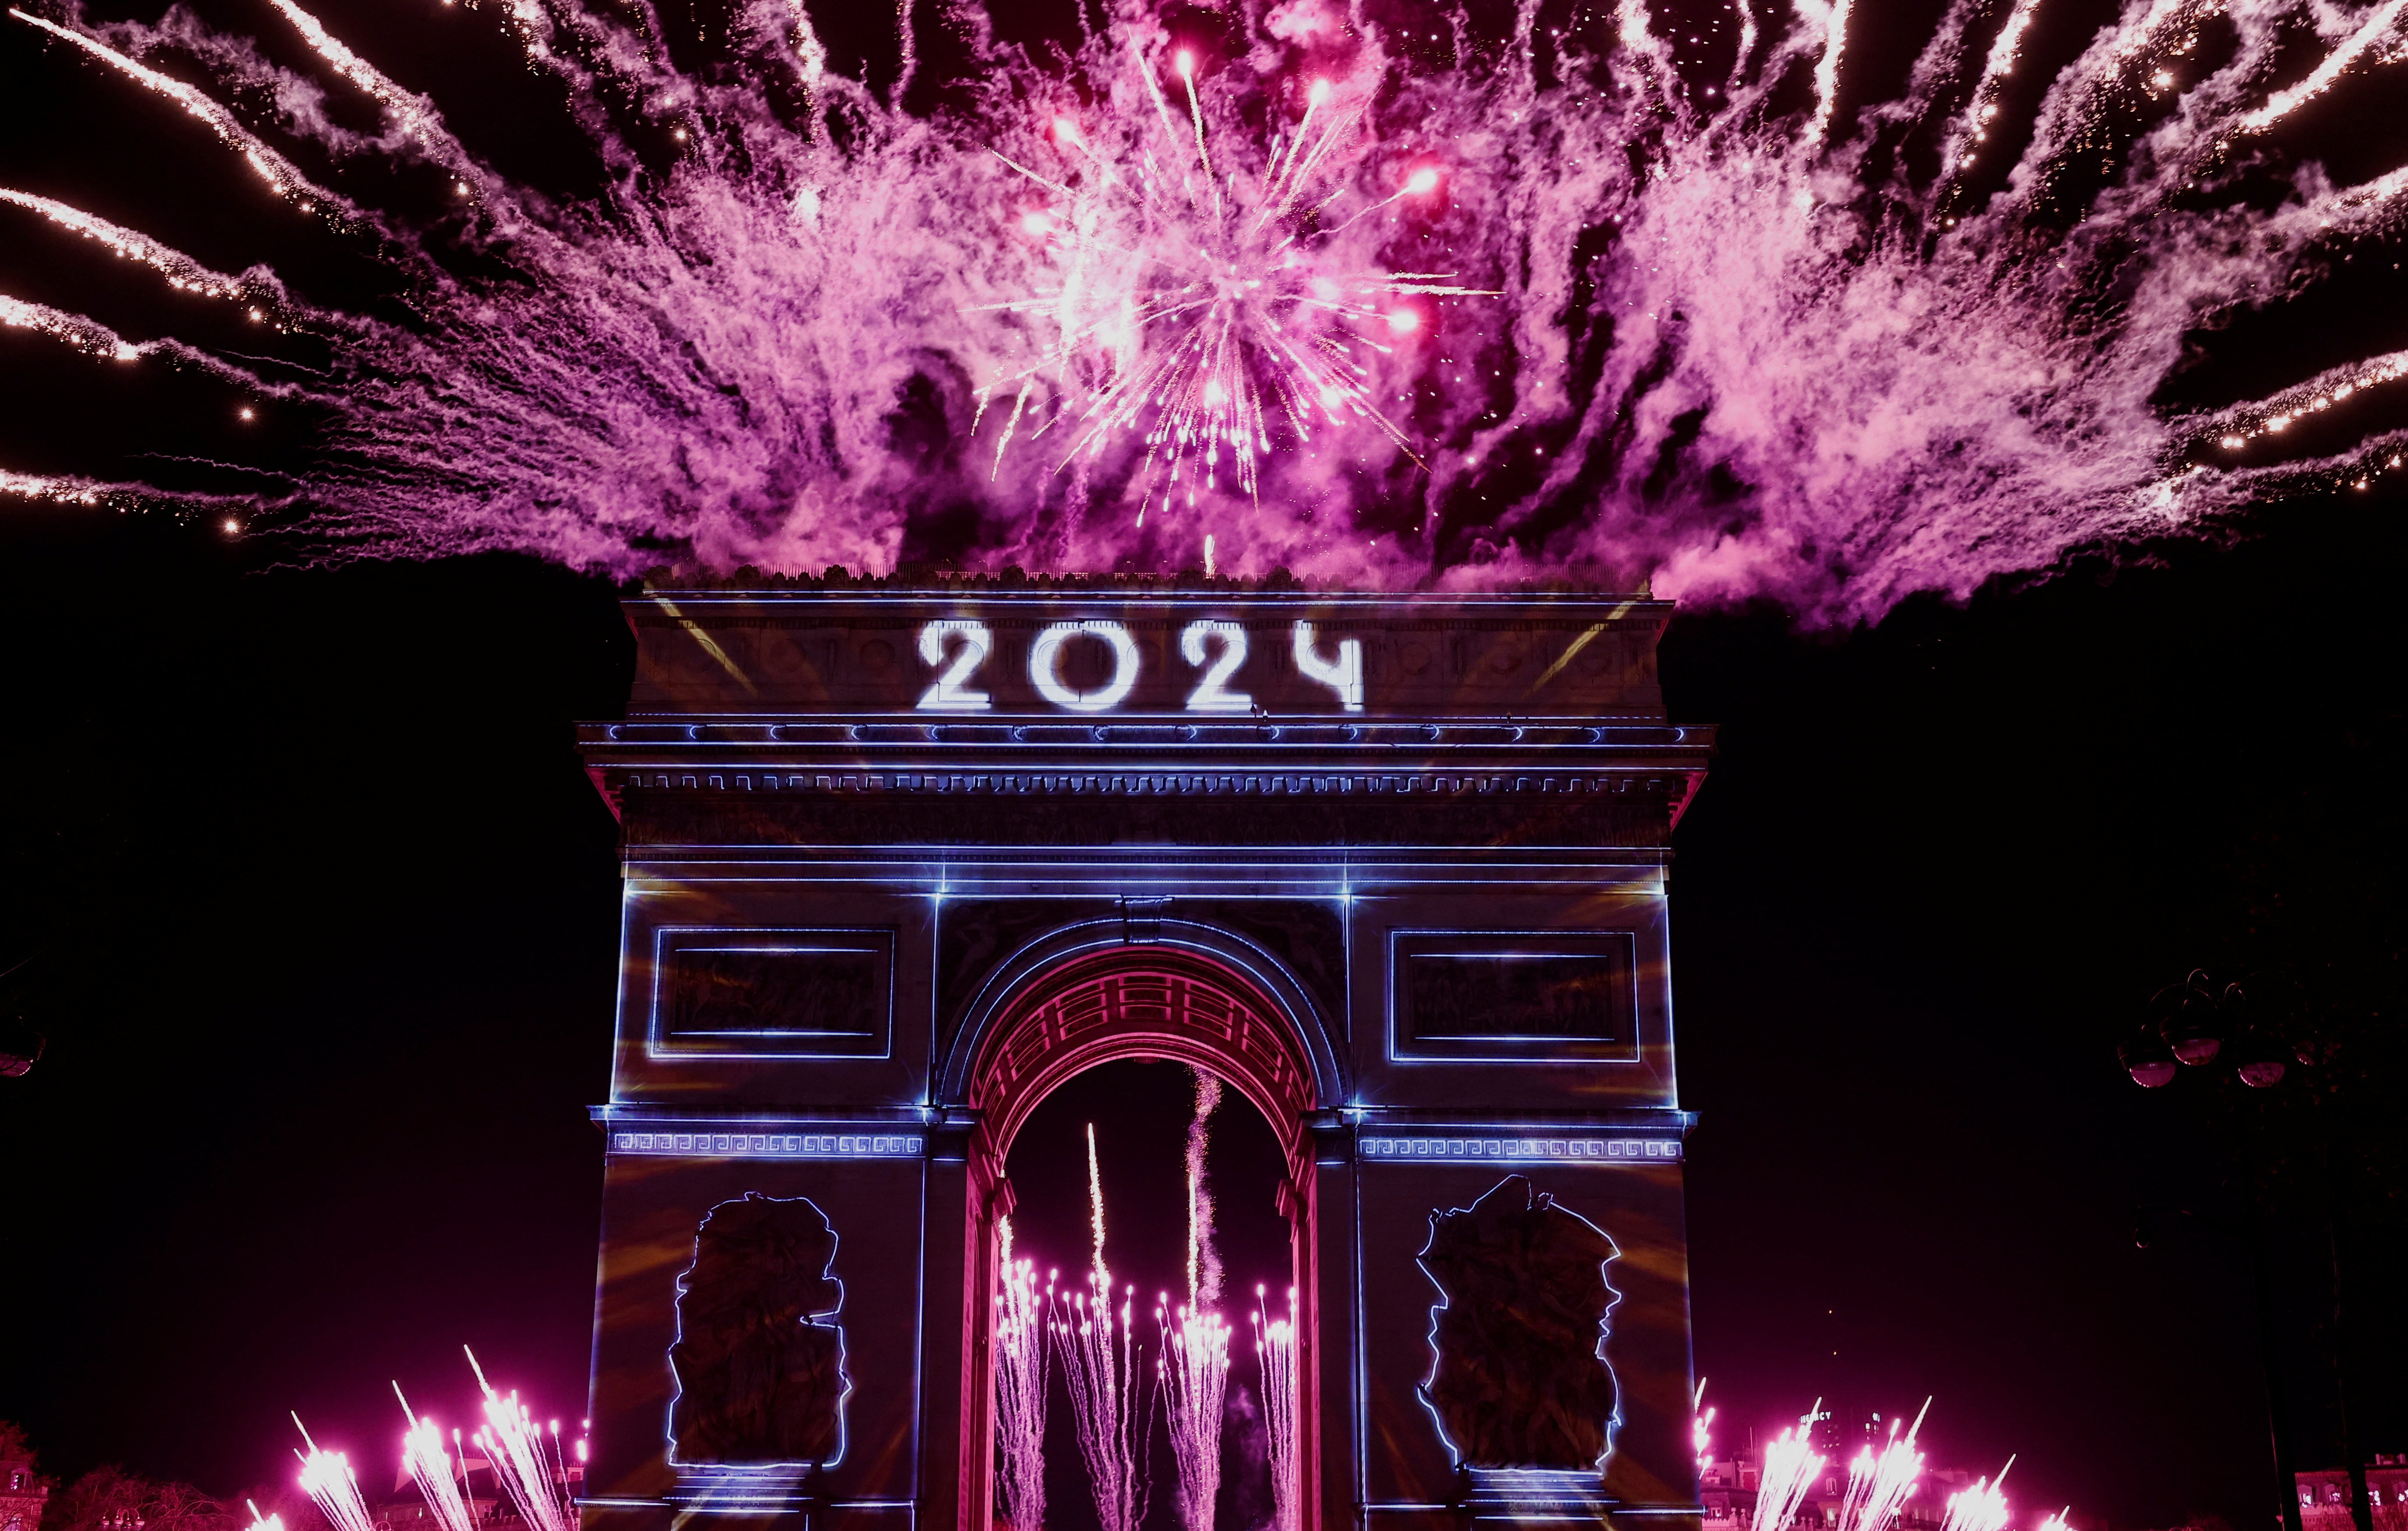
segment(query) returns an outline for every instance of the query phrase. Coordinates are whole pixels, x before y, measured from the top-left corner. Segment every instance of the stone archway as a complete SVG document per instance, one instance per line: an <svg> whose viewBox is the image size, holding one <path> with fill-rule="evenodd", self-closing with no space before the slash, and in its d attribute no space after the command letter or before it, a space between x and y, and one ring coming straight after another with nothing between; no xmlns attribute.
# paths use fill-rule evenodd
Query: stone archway
<svg viewBox="0 0 2408 1531"><path fill-rule="evenodd" d="M1293 1280L1298 1294L1298 1501L1309 1531L1318 1524L1317 1335L1312 1138L1307 1119L1316 1107L1314 1078L1296 1017L1246 974L1194 949L1139 945L1091 951L1034 973L1006 1003L977 1052L965 1103L978 1113L968 1151L968 1268L964 1295L963 1452L960 1531L990 1531L993 1501L993 1374L990 1341L1000 1255L997 1223L1011 1209L1003 1164L1015 1135L1045 1095L1083 1070L1118 1059L1168 1060L1209 1070L1247 1098L1270 1123L1287 1162L1278 1204L1292 1227Z"/></svg>

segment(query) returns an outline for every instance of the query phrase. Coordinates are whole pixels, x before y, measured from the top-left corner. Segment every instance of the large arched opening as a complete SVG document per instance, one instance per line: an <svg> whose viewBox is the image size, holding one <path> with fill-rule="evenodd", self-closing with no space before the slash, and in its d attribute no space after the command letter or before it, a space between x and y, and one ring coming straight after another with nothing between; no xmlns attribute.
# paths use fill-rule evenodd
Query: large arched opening
<svg viewBox="0 0 2408 1531"><path fill-rule="evenodd" d="M999 1226L1013 1206L1004 1165L1016 1135L1040 1102L1072 1078L1101 1064L1125 1059L1170 1061L1211 1072L1259 1111L1279 1140L1286 1172L1276 1199L1290 1229L1291 1279L1297 1292L1297 1499L1308 1529L1315 1524L1317 1318L1313 1260L1315 1214L1312 1115L1322 1103L1302 1020L1240 966L1190 946L1119 945L1068 955L1028 973L992 1015L966 1072L963 1103L977 1114L969 1145L967 1246L971 1255L964 1295L961 1531L987 1531L994 1523L994 1380L992 1328L1001 1256Z"/></svg>

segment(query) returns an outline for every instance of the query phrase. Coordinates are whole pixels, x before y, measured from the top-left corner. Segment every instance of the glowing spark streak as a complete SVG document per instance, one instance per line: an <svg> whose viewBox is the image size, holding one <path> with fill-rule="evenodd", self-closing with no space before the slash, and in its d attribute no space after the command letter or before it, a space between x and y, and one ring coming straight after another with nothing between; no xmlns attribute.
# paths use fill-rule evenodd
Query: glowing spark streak
<svg viewBox="0 0 2408 1531"><path fill-rule="evenodd" d="M1177 1510L1183 1531L1211 1531L1221 1476L1221 1434L1229 1357L1229 1329L1217 1314L1181 1306L1173 1316L1157 1309L1157 1320L1164 1335L1164 1352L1159 1364L1165 1392L1166 1416L1178 1478Z"/></svg>
<svg viewBox="0 0 2408 1531"><path fill-rule="evenodd" d="M1039 1531L1044 1522L1046 1495L1043 1444L1046 1418L1047 1312L1054 1306L1051 1284L1040 1302L1032 1261L1011 1259L1012 1233L1009 1218L1000 1221L1002 1288L996 1298L996 1433L1001 1464L997 1478L1006 1522L1016 1531Z"/></svg>
<svg viewBox="0 0 2408 1531"><path fill-rule="evenodd" d="M66 230L104 245L116 256L141 264L167 277L172 287L211 297L239 299L246 293L241 281L210 270L189 257L143 235L61 203L0 186L0 202L22 207Z"/></svg>
<svg viewBox="0 0 2408 1531"><path fill-rule="evenodd" d="M277 9L295 27L308 46L348 80L378 101L409 136L437 152L439 163L455 174L482 179L481 172L469 163L425 98L407 92L333 36L315 17L289 0L270 0Z"/></svg>
<svg viewBox="0 0 2408 1531"><path fill-rule="evenodd" d="M1133 1289L1114 1314L1111 1284L1104 1258L1104 1209L1094 1127L1088 1124L1088 1151L1093 1252L1086 1292L1072 1296L1068 1313L1052 1324L1070 1397L1076 1434L1102 1531L1136 1531L1144 1514L1137 1428L1138 1371L1132 1323Z"/></svg>
<svg viewBox="0 0 2408 1531"><path fill-rule="evenodd" d="M1751 1531L1787 1531L1827 1460L1813 1450L1804 1422L1798 1426L1785 1430L1765 1449ZM1819 1409L1819 1399L1808 1417Z"/></svg>
<svg viewBox="0 0 2408 1531"><path fill-rule="evenodd" d="M0 468L0 493L25 498L74 504L92 505L99 503L100 494L96 487L84 480L19 473ZM275 1531L284 1531L280 1519L269 1517L276 1522ZM251 1531L261 1531L256 1524Z"/></svg>
<svg viewBox="0 0 2408 1531"><path fill-rule="evenodd" d="M96 322L46 306L0 294L0 326L32 330L50 336L93 355L124 362L132 362L154 349L152 345L129 342Z"/></svg>
<svg viewBox="0 0 2408 1531"><path fill-rule="evenodd" d="M1803 142L1810 147L1823 143L1836 105L1837 78L1843 51L1852 0L1834 0L1828 11L1821 14L1825 29L1825 46L1814 74L1816 106Z"/></svg>
<svg viewBox="0 0 2408 1531"><path fill-rule="evenodd" d="M1743 79L1758 36L1758 21L1751 0L1735 0L1739 21L1739 27L1734 60L1725 86L1726 93L1736 91Z"/></svg>
<svg viewBox="0 0 2408 1531"><path fill-rule="evenodd" d="M298 1483L338 1531L376 1531L374 1519L366 1508L356 1480L343 1454L322 1452L313 1444L295 1414L294 1421L309 1449L306 1454L295 1452L303 1464Z"/></svg>
<svg viewBox="0 0 2408 1531"><path fill-rule="evenodd" d="M1274 1500L1273 1531L1299 1531L1299 1500L1297 1371L1297 1288L1288 1288L1289 1317L1271 1321L1263 1310L1264 1287L1259 1286L1254 1321L1261 1375L1267 1445Z"/></svg>
<svg viewBox="0 0 2408 1531"><path fill-rule="evenodd" d="M2386 0L2357 31L2303 80L2277 93L2264 106L2241 117L2239 125L2245 131L2261 131L2325 91L2399 22L2403 11L2408 11L2408 0Z"/></svg>
<svg viewBox="0 0 2408 1531"><path fill-rule="evenodd" d="M566 1482L565 1473L548 1457L542 1435L514 1393L504 1398L486 1381L471 1352L467 1355L485 1397L484 1409L489 1426L479 1437L512 1502L532 1531L578 1531L574 1521L554 1484Z"/></svg>
<svg viewBox="0 0 2408 1531"><path fill-rule="evenodd" d="M2014 68L2022 38L2038 10L2042 0L2016 0L1985 58L1983 73L1969 98L1966 113L1956 127L1956 149L1952 164L1942 168L1952 173L1964 167L1971 158L1976 135L1996 109L1995 101L2000 82Z"/></svg>
<svg viewBox="0 0 2408 1531"><path fill-rule="evenodd" d="M1996 1481L1977 1480L1971 1487L1949 1497L1943 1521L1943 1531L2003 1531L2009 1521L2008 1505L1999 1488L2013 1462L2012 1457Z"/></svg>
<svg viewBox="0 0 2408 1531"><path fill-rule="evenodd" d="M2228 449L2242 446L2249 437L2280 433L2305 417L2325 411L2352 398L2361 392L2408 377L2408 349L2331 368L2311 379L2264 399L2230 408L2206 418L2195 429L2196 440L2216 436Z"/></svg>
<svg viewBox="0 0 2408 1531"><path fill-rule="evenodd" d="M287 196L300 191L332 206L338 200L308 181L293 165L247 130L224 107L196 89L125 56L97 40L11 7L8 14L74 44L116 68L144 87L181 107L187 113L203 122L228 147L236 149L279 196Z"/></svg>
<svg viewBox="0 0 2408 1531"><path fill-rule="evenodd" d="M1086 1126L1087 1154L1091 1201L1091 1254L1093 1274L1109 1289L1109 1272L1105 1258L1105 1213L1096 1135L1093 1123Z"/></svg>
<svg viewBox="0 0 2408 1531"><path fill-rule="evenodd" d="M1205 130L1192 68L1186 54L1181 53L1181 72L1191 108L1191 118L1197 152L1204 179L1212 189L1216 211L1221 204L1220 192L1209 156Z"/></svg>
<svg viewBox="0 0 2408 1531"><path fill-rule="evenodd" d="M446 1449L441 1432L432 1418L413 1418L396 1381L394 1387L409 1425L404 1437L403 1467L418 1487L441 1531L476 1531L476 1518L471 1505L463 1495L451 1453ZM459 1467L465 1475L465 1462Z"/></svg>
<svg viewBox="0 0 2408 1531"><path fill-rule="evenodd" d="M1915 1488L1923 1465L1923 1456L1913 1448L1923 1417L1921 1413L1903 1439L1897 1438L1898 1422L1892 1421L1890 1440L1878 1454L1868 1444L1853 1462L1836 1531L1892 1531Z"/></svg>
<svg viewBox="0 0 2408 1531"><path fill-rule="evenodd" d="M245 1503L253 1519L246 1531L287 1531L280 1514L272 1514L262 1516L254 1501L246 1499Z"/></svg>

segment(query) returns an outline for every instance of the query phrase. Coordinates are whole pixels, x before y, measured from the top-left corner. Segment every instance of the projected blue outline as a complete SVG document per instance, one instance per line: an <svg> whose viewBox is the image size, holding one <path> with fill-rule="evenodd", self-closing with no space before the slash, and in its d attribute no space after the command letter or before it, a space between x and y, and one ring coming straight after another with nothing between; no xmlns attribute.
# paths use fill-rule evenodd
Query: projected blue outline
<svg viewBox="0 0 2408 1531"><path fill-rule="evenodd" d="M1640 999L1640 926L1541 931L1398 927L1388 929L1384 961L1385 1035L1383 1041L1386 1061L1393 1066L1445 1065L1644 1066L1647 1062ZM1527 1037L1532 1049L1544 1046L1567 1050L1551 1056L1524 1052L1498 1056L1461 1052L1437 1054L1399 1051L1398 942L1406 937L1434 937L1490 941L1558 940L1568 937L1624 937L1629 943L1632 1036L1627 1043L1627 1055L1602 1055L1598 1052L1570 1052L1573 1048L1598 1049L1603 1044L1558 1038ZM1661 893L1652 890L1630 894L1660 902ZM1478 955L1548 955L1544 953L1482 952ZM1506 1037L1498 1041L1518 1041L1526 1038Z"/></svg>
<svg viewBox="0 0 2408 1531"><path fill-rule="evenodd" d="M1606 1369L1614 1388L1614 1407L1605 1424L1606 1445L1591 1468L1599 1483L1616 1448L1616 1435L1623 1422L1624 1389L1606 1348L1613 1334L1612 1318L1624 1295L1612 1285L1607 1267L1621 1257L1619 1243L1605 1229L1549 1194L1551 1204L1589 1227L1612 1247L1614 1253L1599 1263L1600 1278L1609 1297L1593 1354ZM1451 1294L1423 1262L1430 1250L1427 1239L1413 1261L1438 1293L1440 1300L1432 1306L1426 1341L1431 1359L1427 1374L1413 1387L1414 1399L1429 1416L1435 1432L1448 1452L1450 1469L1463 1467L1462 1457L1426 1395L1441 1360L1436 1336L1440 1313L1451 1308ZM1584 1469L1479 1468L1482 1473L1545 1472L1578 1473ZM1531 1177L1509 1175L1481 1195L1491 1195L1510 1179ZM1437 1218L1442 1212L1433 1209L1430 1238L1435 1238ZM1444 1209L1442 1213L1469 1212L1469 1207Z"/></svg>
<svg viewBox="0 0 2408 1531"><path fill-rule="evenodd" d="M649 1061L674 1063L723 1061L839 1060L870 1063L894 1059L895 1008L901 932L896 926L826 927L752 927L663 924L652 926L652 966L649 1012L645 1029L645 1052ZM671 936L721 935L772 938L783 936L806 937L880 937L885 940L886 988L882 1042L879 1051L832 1052L782 1050L772 1052L743 1052L709 1048L681 1048L662 1039L662 986L669 954L666 943ZM766 946L759 950L801 952L853 949L796 945ZM830 1033L765 1032L754 1035L810 1037L835 1035Z"/></svg>
<svg viewBox="0 0 2408 1531"><path fill-rule="evenodd" d="M665 1462L673 1469L705 1478L754 1479L793 1473L792 1482L815 1470L823 1474L841 1464L849 1448L848 1403L857 1389L849 1370L849 1347L843 1324L826 1324L837 1336L838 1375L844 1384L836 1402L838 1443L836 1452L824 1462L721 1463L687 1464L678 1461L673 1412L682 1395L674 1365L666 1366L672 1384L664 1420ZM800 1202L811 1208L828 1227L831 1246L824 1276L837 1286L837 1305L823 1313L805 1313L808 1328L823 1319L833 1319L843 1310L846 1284L835 1272L843 1237L824 1209L809 1196L778 1197L746 1193L774 1203ZM694 1264L672 1283L676 1300L684 1297L684 1278L699 1266L701 1228L721 1207L747 1199L738 1195L712 1205L695 1227ZM682 1305L673 1298L673 1346L682 1341Z"/></svg>

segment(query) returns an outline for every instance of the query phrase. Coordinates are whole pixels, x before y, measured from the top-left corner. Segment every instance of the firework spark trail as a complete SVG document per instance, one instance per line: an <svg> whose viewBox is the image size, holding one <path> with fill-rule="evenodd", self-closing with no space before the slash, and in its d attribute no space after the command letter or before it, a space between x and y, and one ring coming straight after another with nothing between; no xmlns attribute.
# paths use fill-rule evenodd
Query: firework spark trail
<svg viewBox="0 0 2408 1531"><path fill-rule="evenodd" d="M1929 1398L1901 1439L1896 1420L1892 1421L1888 1440L1878 1453L1868 1443L1853 1462L1836 1531L1890 1531L1899 1520L1920 1478L1924 1459L1914 1444L1930 1402Z"/></svg>
<svg viewBox="0 0 2408 1531"><path fill-rule="evenodd" d="M413 1416L396 1381L394 1385L408 1424L403 1442L403 1466L422 1495L440 1531L478 1531L472 1502L462 1492L461 1479L466 1472L465 1461L456 1465L434 1419Z"/></svg>
<svg viewBox="0 0 2408 1531"><path fill-rule="evenodd" d="M81 316L0 293L0 327L26 329L44 334L90 354L120 362L133 362L144 355L150 347L127 341L104 325Z"/></svg>
<svg viewBox="0 0 2408 1531"><path fill-rule="evenodd" d="M90 36L11 7L7 14L74 45L108 64L149 90L172 102L209 128L221 142L236 150L278 196L306 195L332 207L341 207L338 199L312 183L290 162L244 127L230 110L195 88L145 65Z"/></svg>
<svg viewBox="0 0 2408 1531"><path fill-rule="evenodd" d="M552 1427L549 1450L545 1434L513 1393L505 1397L491 1386L472 1354L464 1348L483 1395L487 1425L474 1438L493 1465L494 1473L531 1531L577 1531L573 1515L563 1496L566 1481L565 1465L558 1452L556 1422Z"/></svg>
<svg viewBox="0 0 2408 1531"><path fill-rule="evenodd" d="M0 186L0 202L28 210L61 228L105 246L117 257L150 267L165 277L171 288L213 298L239 301L251 295L251 278L230 277L211 270L192 258L141 234L60 202ZM265 311L254 311L254 319L265 319ZM259 279L263 287L273 280L263 276Z"/></svg>
<svg viewBox="0 0 2408 1531"><path fill-rule="evenodd" d="M294 1418L308 1450L295 1452L303 1464L298 1481L301 1488L317 1504L336 1531L376 1531L375 1520L366 1505L356 1479L343 1453L323 1452L317 1447L295 1414Z"/></svg>
<svg viewBox="0 0 2408 1531"><path fill-rule="evenodd" d="M1977 145L1986 137L1989 124L2000 112L1999 91L2017 62L2023 36L2040 8L2041 0L2014 0L2009 14L1985 56L1981 76L1968 97L1965 114L1951 135L1955 144L1943 172L1960 176L1977 155Z"/></svg>
<svg viewBox="0 0 2408 1531"><path fill-rule="evenodd" d="M2073 547L2198 527L2256 498L2365 482L2401 453L2394 357L2314 364L2242 388L2261 404L2189 415L2160 401L2228 317L2289 304L2359 243L2396 237L2398 188L2329 186L2280 134L2310 101L2381 106L2408 0L2134 0L2016 120L2005 91L2039 0L2014 0L1985 48L1967 42L1980 6L1952 4L1903 94L1847 121L1849 0L1781 14L1737 3L1740 43L1717 107L1680 99L1641 0L1625 0L1575 48L1518 3L1507 37L1452 69L1417 69L1379 28L1355 25L1343 50L1312 41L1347 18L1322 0L1240 21L1211 55L1134 0L1116 0L1075 57L1042 66L990 40L978 13L897 11L906 76L884 99L830 65L805 0L744 9L709 75L679 73L642 8L624 21L565 0L505 0L496 9L613 173L603 192L564 202L484 168L431 106L282 0L314 70L368 92L385 114L381 138L336 124L316 79L179 10L155 24L17 16L193 115L281 195L343 215L327 238L366 235L412 284L407 316L346 315L309 328L330 347L319 457L282 515L317 556L446 554L508 547L623 574L666 559L792 571L940 555L972 565L1179 567L1214 537L1219 566L1374 583L1481 585L1573 572L1695 601L1769 594L1822 622L1871 618L1917 589L1963 595L1996 574L2049 566ZM442 163L476 193L468 219L429 223L337 200L348 161ZM937 79L917 26L948 26L970 50L961 114L913 118L899 103ZM75 222L18 194L10 201L212 296L225 280L126 229ZM12 321L108 361L114 326L16 299ZM2271 422L2346 396L2358 437L2336 447L2337 415L2309 449ZM921 528L964 503L980 510L967 545L932 548ZM1890 125L1938 150L1936 178L1871 144ZM90 480L13 473L0 493L78 497ZM799 127L766 103L798 83L811 107ZM143 61L166 50L207 75L191 85ZM2310 29L2327 51L2294 67L2285 49ZM684 150L665 169L646 157L672 126ZM2298 193L2271 206L2243 173ZM1399 265L1457 272L1403 283Z"/></svg>
<svg viewBox="0 0 2408 1531"><path fill-rule="evenodd" d="M1700 1378L1693 1401L1692 1448L1698 1472L1702 1475L1710 1467L1712 1459L1712 1443L1710 1431L1716 1410L1702 1404L1707 1380Z"/></svg>
<svg viewBox="0 0 2408 1531"><path fill-rule="evenodd" d="M1011 1225L1009 1218L1001 1219L1001 1291L997 1294L993 1351L996 1364L996 1434L1000 1461L997 1481L1006 1523L1016 1531L1040 1531L1044 1520L1046 1493L1043 1448L1047 1400L1047 1315L1054 1304L1051 1281L1040 1298L1033 1261L1013 1259Z"/></svg>
<svg viewBox="0 0 2408 1531"><path fill-rule="evenodd" d="M1799 1425L1785 1430L1765 1448L1750 1531L1784 1531L1792 1524L1827 1460L1813 1450L1806 1424L1802 1419ZM1805 1418L1810 1419L1819 1410L1819 1399ZM1971 1528L1950 1527L1947 1531L1971 1531Z"/></svg>
<svg viewBox="0 0 2408 1531"><path fill-rule="evenodd" d="M1101 1531L1136 1531L1144 1515L1144 1488L1139 1450L1143 1438L1139 1423L1141 1386L1133 1322L1133 1288L1120 1295L1118 1309L1105 1256L1104 1207L1095 1132L1092 1123L1087 1128L1093 1247L1085 1291L1073 1294L1050 1325L1071 1401L1076 1436L1087 1473Z"/></svg>
<svg viewBox="0 0 2408 1531"><path fill-rule="evenodd" d="M1297 1531L1300 1524L1300 1489L1298 1465L1297 1345L1298 1335L1296 1288L1288 1289L1288 1315L1280 1319L1269 1319L1264 1308L1265 1288L1258 1284L1254 1320L1265 1411L1266 1438L1274 1504L1272 1531Z"/></svg>
<svg viewBox="0 0 2408 1531"><path fill-rule="evenodd" d="M2009 1507L1999 1488L2014 1462L2012 1457L1995 1480L1977 1480L1972 1486L1949 1496L1943 1521L1943 1531L2004 1531L2009 1523Z"/></svg>
<svg viewBox="0 0 2408 1531"><path fill-rule="evenodd" d="M1218 1314L1180 1304L1175 1309L1158 1306L1156 1315L1164 1344L1157 1365L1177 1478L1176 1509L1183 1531L1211 1531L1221 1480L1221 1440L1229 1358L1230 1329Z"/></svg>
<svg viewBox="0 0 2408 1531"><path fill-rule="evenodd" d="M2332 51L2305 79L2278 93L2262 107L2242 116L2239 125L2254 133L2270 127L2300 106L2323 93L2378 43L2397 28L2403 13L2408 13L2408 0L2383 0L2343 45Z"/></svg>

